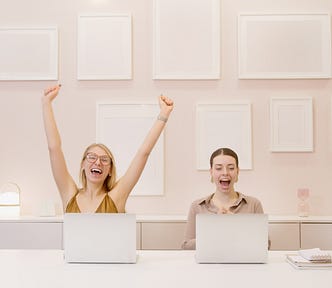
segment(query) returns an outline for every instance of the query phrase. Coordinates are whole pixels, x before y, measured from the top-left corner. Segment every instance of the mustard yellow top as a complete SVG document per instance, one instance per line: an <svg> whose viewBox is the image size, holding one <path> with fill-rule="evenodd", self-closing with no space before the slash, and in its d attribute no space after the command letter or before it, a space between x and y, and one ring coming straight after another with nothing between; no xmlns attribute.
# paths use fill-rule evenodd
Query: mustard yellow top
<svg viewBox="0 0 332 288"><path fill-rule="evenodd" d="M106 194L105 195L105 196L96 210L95 213L118 213L118 211L111 197ZM67 205L66 209L66 213L81 213L80 209L76 200L76 195L77 197L78 191L72 198Z"/></svg>

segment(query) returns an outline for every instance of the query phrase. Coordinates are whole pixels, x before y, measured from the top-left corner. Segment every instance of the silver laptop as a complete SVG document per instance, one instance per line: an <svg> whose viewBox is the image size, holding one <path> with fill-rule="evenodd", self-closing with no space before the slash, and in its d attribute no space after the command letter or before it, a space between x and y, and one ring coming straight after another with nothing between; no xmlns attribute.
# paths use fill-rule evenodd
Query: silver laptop
<svg viewBox="0 0 332 288"><path fill-rule="evenodd" d="M136 263L136 216L133 214L117 213L68 213L64 214L63 231L64 258L66 262L83 263Z"/></svg>
<svg viewBox="0 0 332 288"><path fill-rule="evenodd" d="M196 214L196 259L197 263L266 263L268 256L268 215L264 214Z"/></svg>

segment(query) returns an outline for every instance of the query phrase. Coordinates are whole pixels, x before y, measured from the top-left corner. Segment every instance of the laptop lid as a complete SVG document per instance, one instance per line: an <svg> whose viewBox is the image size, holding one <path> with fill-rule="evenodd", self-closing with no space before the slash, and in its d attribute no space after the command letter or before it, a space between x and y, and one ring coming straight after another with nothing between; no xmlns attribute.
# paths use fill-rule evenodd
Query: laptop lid
<svg viewBox="0 0 332 288"><path fill-rule="evenodd" d="M117 213L68 213L64 214L63 231L64 258L66 262L87 263L136 263L136 216L133 214Z"/></svg>
<svg viewBox="0 0 332 288"><path fill-rule="evenodd" d="M268 215L264 214L196 214L196 261L199 263L266 263L268 256Z"/></svg>

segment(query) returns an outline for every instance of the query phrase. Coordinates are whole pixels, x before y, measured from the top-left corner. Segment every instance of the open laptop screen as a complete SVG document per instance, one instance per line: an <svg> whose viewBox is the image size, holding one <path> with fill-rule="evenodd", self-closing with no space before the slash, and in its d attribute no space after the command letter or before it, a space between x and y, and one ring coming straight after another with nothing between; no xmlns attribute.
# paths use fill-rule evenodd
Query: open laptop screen
<svg viewBox="0 0 332 288"><path fill-rule="evenodd" d="M264 214L196 214L196 261L199 263L266 263L268 254L268 215Z"/></svg>
<svg viewBox="0 0 332 288"><path fill-rule="evenodd" d="M67 213L64 215L63 232L63 238L65 261L69 262L106 263L136 263L136 217L134 214L116 213Z"/></svg>

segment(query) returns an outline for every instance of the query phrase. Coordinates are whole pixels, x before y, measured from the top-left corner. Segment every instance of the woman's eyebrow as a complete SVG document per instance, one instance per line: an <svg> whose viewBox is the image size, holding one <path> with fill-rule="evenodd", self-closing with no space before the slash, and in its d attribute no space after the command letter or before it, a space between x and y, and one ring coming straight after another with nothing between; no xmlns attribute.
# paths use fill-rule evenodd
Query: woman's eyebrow
<svg viewBox="0 0 332 288"><path fill-rule="evenodd" d="M224 166L224 164L220 164L216 163L215 166L221 167ZM231 164L233 163L229 164L225 165L225 166L229 167L230 166L235 166L235 164Z"/></svg>

